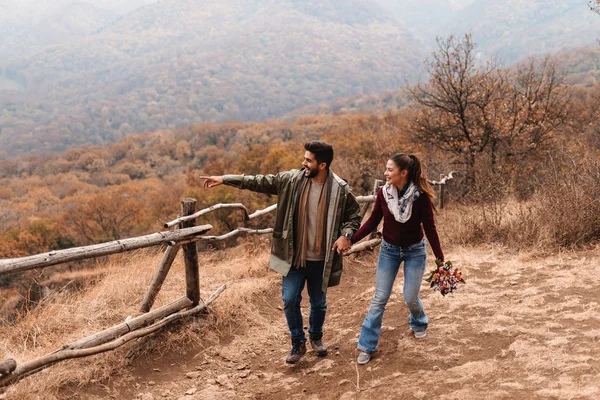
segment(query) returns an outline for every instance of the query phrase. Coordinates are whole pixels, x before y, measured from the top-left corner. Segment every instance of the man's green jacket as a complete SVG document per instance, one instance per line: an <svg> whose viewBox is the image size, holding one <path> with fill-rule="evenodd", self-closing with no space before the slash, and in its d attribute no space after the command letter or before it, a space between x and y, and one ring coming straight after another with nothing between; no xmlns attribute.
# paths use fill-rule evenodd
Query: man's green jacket
<svg viewBox="0 0 600 400"><path fill-rule="evenodd" d="M275 175L223 175L224 184L252 191L278 195L278 200L271 248L270 267L286 277L292 265L294 254L294 219L297 203L297 193L305 178L304 169L280 172ZM360 226L361 220L359 206L348 184L329 170L327 181L329 193L329 205L327 213L326 241L328 245L326 250L323 280L323 292L330 286L335 286L339 284L342 272L342 257L332 248L336 240L345 233L353 234Z"/></svg>

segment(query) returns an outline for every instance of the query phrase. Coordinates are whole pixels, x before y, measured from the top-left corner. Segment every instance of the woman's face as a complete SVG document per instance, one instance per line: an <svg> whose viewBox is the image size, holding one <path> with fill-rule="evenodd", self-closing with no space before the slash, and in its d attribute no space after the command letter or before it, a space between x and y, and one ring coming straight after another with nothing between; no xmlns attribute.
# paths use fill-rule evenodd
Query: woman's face
<svg viewBox="0 0 600 400"><path fill-rule="evenodd" d="M408 181L407 179L408 171L406 170L401 170L391 159L387 161L386 168L384 175L388 184L394 185L398 188L401 189L405 186Z"/></svg>

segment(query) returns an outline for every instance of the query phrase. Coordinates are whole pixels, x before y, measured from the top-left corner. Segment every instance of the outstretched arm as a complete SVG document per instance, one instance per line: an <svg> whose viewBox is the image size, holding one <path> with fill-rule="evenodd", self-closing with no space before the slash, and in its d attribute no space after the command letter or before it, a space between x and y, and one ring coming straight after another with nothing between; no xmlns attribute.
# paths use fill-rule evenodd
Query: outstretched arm
<svg viewBox="0 0 600 400"><path fill-rule="evenodd" d="M205 188L212 188L221 185L226 185L235 187L239 189L244 189L256 192L272 194L278 194L280 188L283 183L291 178L293 171L288 171L286 172L280 172L275 175L233 175L211 176L202 176L199 178L204 180L202 186Z"/></svg>

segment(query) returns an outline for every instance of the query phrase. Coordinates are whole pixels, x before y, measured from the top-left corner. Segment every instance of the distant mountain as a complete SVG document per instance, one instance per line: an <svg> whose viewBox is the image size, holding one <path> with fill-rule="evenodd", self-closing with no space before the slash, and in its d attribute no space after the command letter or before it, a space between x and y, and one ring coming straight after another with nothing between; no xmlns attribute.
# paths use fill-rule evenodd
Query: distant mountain
<svg viewBox="0 0 600 400"><path fill-rule="evenodd" d="M25 53L34 53L40 51L44 45L65 43L72 39L92 33L118 18L144 5L154 3L159 0L55 0L41 2L37 0L0 0L0 56L4 59L12 59L20 57Z"/></svg>
<svg viewBox="0 0 600 400"><path fill-rule="evenodd" d="M508 0L501 2L490 0L478 0L463 9L451 24L451 31L459 35L470 28L484 59L492 55L496 55L508 64L528 56L546 54L564 49L592 45L600 34L600 18L590 11L585 1L579 0Z"/></svg>
<svg viewBox="0 0 600 400"><path fill-rule="evenodd" d="M42 153L82 144L112 141L130 133L186 125L202 121L259 120L280 116L291 110L337 97L365 93L376 93L414 79L423 57L413 37L378 5L368 0L208 0L202 1L166 0L139 9L111 23L99 32L6 64L1 69L5 82L5 92L0 94L0 143L0 158L31 150Z"/></svg>
<svg viewBox="0 0 600 400"><path fill-rule="evenodd" d="M285 114L281 119L286 120L292 120L300 116L307 115L352 114L381 114L402 109L410 104L410 97L404 89L397 89L374 94L349 96L302 107ZM600 46L592 46L565 50L551 54L551 60L557 64L560 73L564 75L564 82L570 86L590 88L600 83ZM508 68L514 68L519 63L508 65Z"/></svg>

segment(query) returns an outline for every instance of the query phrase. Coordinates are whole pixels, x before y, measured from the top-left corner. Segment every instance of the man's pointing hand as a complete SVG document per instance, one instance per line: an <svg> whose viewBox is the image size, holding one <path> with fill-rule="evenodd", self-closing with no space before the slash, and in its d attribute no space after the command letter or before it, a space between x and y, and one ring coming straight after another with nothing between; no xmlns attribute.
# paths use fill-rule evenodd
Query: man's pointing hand
<svg viewBox="0 0 600 400"><path fill-rule="evenodd" d="M203 184L202 185L203 188L212 188L220 185L223 184L223 180L222 176L200 176L199 178L204 180Z"/></svg>

